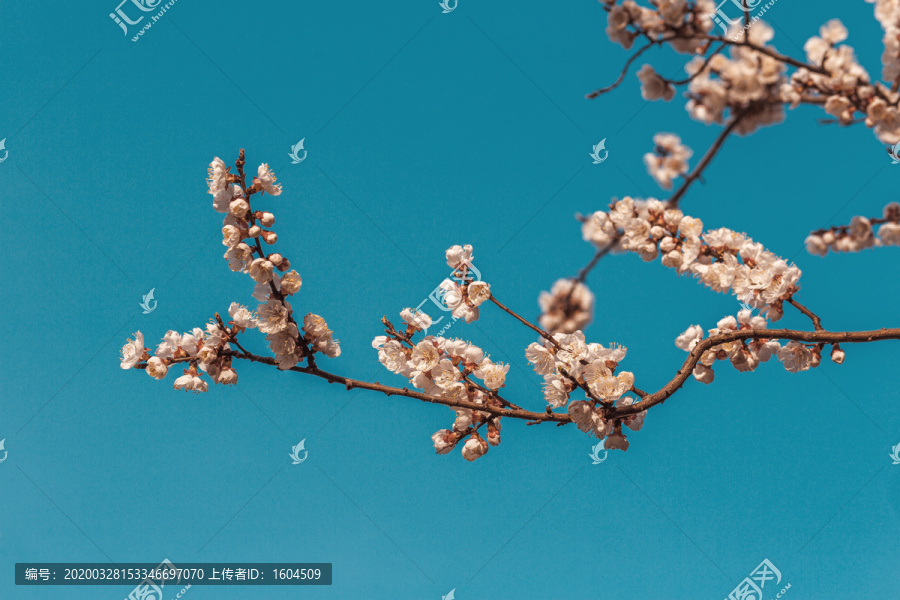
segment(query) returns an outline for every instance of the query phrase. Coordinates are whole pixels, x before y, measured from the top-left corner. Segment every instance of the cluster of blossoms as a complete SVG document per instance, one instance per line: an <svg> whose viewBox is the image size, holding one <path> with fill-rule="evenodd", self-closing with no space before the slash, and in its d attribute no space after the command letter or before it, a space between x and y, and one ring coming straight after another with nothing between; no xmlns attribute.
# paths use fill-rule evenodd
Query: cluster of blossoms
<svg viewBox="0 0 900 600"><path fill-rule="evenodd" d="M775 339L760 338L748 340L736 340L716 345L704 351L692 372L695 379L705 384L711 383L714 379L713 366L717 360L729 361L740 372L754 371L760 362L766 362L775 355L782 363L786 370L794 373L818 366L821 359L821 345L807 345L792 341L783 346ZM708 332L710 337L733 331L751 329L767 329L767 320L761 316L753 316L751 309L744 309L738 312L737 317L729 316L722 319ZM675 339L675 346L690 353L704 337L703 329L698 325L693 325ZM839 363L843 361L843 351L836 347L832 357L835 362Z"/></svg>
<svg viewBox="0 0 900 600"><path fill-rule="evenodd" d="M631 405L635 400L631 397L622 397L628 392L633 391L634 375L629 371L614 372L626 354L626 348L618 346L607 348L597 343L586 343L583 332L576 331L570 334L558 333L540 343L531 343L526 350L526 359L534 365L535 372L544 378L544 397L548 404L548 411L557 408L565 408L572 420L581 431L588 432L605 441L604 448L627 450L629 442L622 430L622 424L637 432L643 425L646 411L617 420L609 420L604 417L605 409L614 406ZM586 393L586 399L569 401L571 394L577 387Z"/></svg>
<svg viewBox="0 0 900 600"><path fill-rule="evenodd" d="M231 320L227 325L216 314L216 322L208 323L205 331L196 327L189 333L168 332L152 356L144 346L144 339L140 332L122 348L122 369L143 368L155 379L163 379L173 363L188 362L190 367L174 383L175 388L200 392L207 392L208 384L199 373L204 371L215 383L234 384L239 377L231 365L234 352L230 344L243 330L256 329L265 334L279 369L289 369L305 358L311 360L316 351L335 358L340 355L340 346L322 317L311 313L304 316L301 334L287 298L298 292L302 284L301 276L290 268L290 261L277 253L266 253L263 244L272 246L277 240L277 234L271 228L275 220L273 213L251 210L250 197L256 193L281 194L282 189L267 164L260 165L251 187L246 187L243 172L244 159L242 151L237 163L240 175L234 175L220 158L216 157L208 167L208 193L213 196L213 209L225 214L222 231L224 244L228 249L224 255L232 271L247 273L255 283L253 298L261 303L255 311L233 302L228 310Z"/></svg>
<svg viewBox="0 0 900 600"><path fill-rule="evenodd" d="M689 273L716 292L732 292L740 302L759 309L772 321L780 320L782 313L782 302L791 297L796 290L801 271L796 265L791 265L742 233L723 228L703 232L703 224L700 220L684 215L679 209L667 209L665 203L652 198L645 201L626 197L613 204L608 212L597 211L583 222L582 231L584 239L602 249L617 239L617 248L638 253L644 261L651 261L661 255L663 264L676 270L679 274Z"/></svg>
<svg viewBox="0 0 900 600"><path fill-rule="evenodd" d="M784 64L771 56L743 45L731 45L730 58L716 52L707 59L700 55L707 53L710 42L724 39L712 34L717 6L712 0L651 0L652 7L639 6L632 0L605 0L608 15L607 34L612 41L630 50L635 39L641 37L656 43L666 43L679 53L698 55L686 65L689 81L687 110L694 119L707 123L722 123L726 110L742 115L736 131L746 135L762 126L780 122L784 115L780 89L784 81ZM644 100L672 100L675 95L675 82L662 76L648 63L637 72ZM757 22L747 32L748 41L759 48L772 39L773 31L766 23ZM735 39L742 28L735 25L729 35Z"/></svg>
<svg viewBox="0 0 900 600"><path fill-rule="evenodd" d="M541 311L539 323L544 330L553 333L572 333L587 326L593 319L594 295L587 286L578 280L570 279L559 279L553 285L550 291L542 291L539 296L538 301Z"/></svg>
<svg viewBox="0 0 900 600"><path fill-rule="evenodd" d="M429 335L415 344L412 339L415 334L428 329L432 323L431 317L421 311L405 308L399 313L406 326L405 332L396 332L388 320L384 320L387 335L375 337L372 345L378 352L378 360L389 370L408 378L411 385L429 395L482 405L499 407L504 405L496 393L504 384L510 365L492 361L479 347L466 341ZM441 299L457 320L461 318L470 323L478 319L480 305L491 298L490 285L483 281L474 280L472 271L473 249L471 245L454 245L445 252L446 264L453 269L452 278L445 279L440 285ZM500 418L487 412L461 407L454 407L457 416L452 429L442 429L431 436L438 454L448 454L465 436L470 437L463 446L462 453L466 460L473 461L486 453L490 445L500 445ZM486 422L488 430L486 442L479 434L477 429ZM477 384L470 377L481 379L484 385Z"/></svg>
<svg viewBox="0 0 900 600"><path fill-rule="evenodd" d="M900 80L900 0L865 0L875 4L875 17L880 23L885 33L883 38L884 48L882 59L883 68L882 77L884 81L893 82Z"/></svg>
<svg viewBox="0 0 900 600"><path fill-rule="evenodd" d="M681 36L671 40L672 48L681 53L692 54L700 50L704 42L700 36L713 30L712 16L716 9L716 3L712 0L696 0L692 3L685 0L650 0L654 8L640 6L633 0L626 0L619 5L617 0L602 0L608 11L608 19L606 33L610 40L621 45L626 49L630 49L638 36L656 39L667 37L676 32Z"/></svg>
<svg viewBox="0 0 900 600"><path fill-rule="evenodd" d="M455 319L464 319L466 323L471 323L477 320L479 316L479 306L491 297L490 285L483 281L474 281L472 274L473 249L471 245L454 245L446 251L446 262L453 270L452 278L445 279L439 286L442 301L451 312ZM428 324L421 328L426 330L431 322L429 318Z"/></svg>
<svg viewBox="0 0 900 600"><path fill-rule="evenodd" d="M824 256L830 251L837 252L855 252L869 248L884 246L900 246L900 204L893 202L884 207L882 218L868 218L861 216L854 216L849 225L828 228L811 233L805 240L807 250L812 254ZM872 228L879 225L877 232Z"/></svg>
<svg viewBox="0 0 900 600"><path fill-rule="evenodd" d="M688 160L693 154L692 150L681 143L681 139L677 135L666 133L659 133L654 136L655 151L645 154L643 159L649 173L661 187L668 190L672 188L672 184L674 179L688 172Z"/></svg>
<svg viewBox="0 0 900 600"><path fill-rule="evenodd" d="M784 105L816 104L843 124L851 124L860 112L867 126L873 129L878 139L887 144L900 143L900 94L895 85L900 79L900 0L866 0L876 4L875 15L885 31L882 77L887 84L872 81L868 73L858 62L852 47L841 44L849 33L838 19L830 20L820 28L819 36L812 36L804 45L808 66L797 68L788 79L785 73L787 60L767 44L773 39L773 28L755 17L748 28L736 20L725 37L714 35L712 18L718 8L713 1L651 0L651 7L638 6L633 0L603 0L608 16L606 33L612 41L630 50L636 38L645 38L653 44L668 44L677 52L697 55L684 67L690 77L685 81L674 81L662 76L648 63L637 72L644 99L671 101L675 95L675 86L688 82L687 109L693 119L706 123L722 123L727 110L740 118L735 131L745 135L763 126L780 122L784 117ZM722 47L707 55L713 42L729 46L729 57L719 53Z"/></svg>
<svg viewBox="0 0 900 600"><path fill-rule="evenodd" d="M121 369L132 369L144 360L147 375L160 380L165 378L171 364L188 360L191 367L173 382L175 389L199 392L207 392L209 383L200 376L198 369L206 373L216 384L234 385L238 379L237 373L231 366L230 346L227 341L240 330L257 327L257 319L249 310L233 302L229 309L232 328L224 328L213 322L208 323L205 330L196 327L189 333L179 333L173 330L167 332L152 356L144 345L144 338L140 331L136 332L133 340L129 340L122 349Z"/></svg>
<svg viewBox="0 0 900 600"><path fill-rule="evenodd" d="M741 115L735 131L744 136L763 126L779 123L785 118L781 90L785 80L785 66L781 61L746 46L731 46L728 58L723 54L716 54L707 59L697 56L684 67L690 78L687 95L688 99L686 108L691 117L706 124L723 122L726 109L733 116ZM774 35L773 28L760 21L747 31L748 42L762 48Z"/></svg>
<svg viewBox="0 0 900 600"><path fill-rule="evenodd" d="M862 114L867 126L874 129L876 136L885 143L893 144L900 140L900 113L896 107L900 95L881 82L872 83L869 74L858 62L852 47L838 44L847 38L848 32L839 20L835 19L828 22L820 28L820 35L811 37L804 46L809 64L820 66L823 72L815 72L805 68L800 68L792 74L790 83L783 86L782 95L784 100L794 107L801 103L813 103L822 104L826 112L845 125L853 123L857 112Z"/></svg>
<svg viewBox="0 0 900 600"><path fill-rule="evenodd" d="M431 319L423 313L405 309L400 314L407 326L405 333L396 331L386 319L387 335L375 337L372 345L378 352L378 360L389 370L408 378L411 385L429 395L486 406L503 407L503 402L496 393L504 386L510 365L492 361L481 348L467 341L429 336L415 343L412 338ZM441 455L450 452L464 436L471 436L462 449L463 456L471 462L488 452L488 444L496 446L500 443L501 418L490 413L457 406L453 408L457 414L452 429L443 429L435 433L432 438L436 451ZM487 423L487 443L478 435L477 427ZM482 379L483 385L476 383L473 378Z"/></svg>

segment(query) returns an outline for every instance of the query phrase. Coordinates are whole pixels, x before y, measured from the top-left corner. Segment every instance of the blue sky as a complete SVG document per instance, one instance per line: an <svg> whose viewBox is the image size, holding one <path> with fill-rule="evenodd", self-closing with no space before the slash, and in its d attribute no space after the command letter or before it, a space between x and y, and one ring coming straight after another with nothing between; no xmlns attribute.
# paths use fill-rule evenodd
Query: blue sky
<svg viewBox="0 0 900 600"><path fill-rule="evenodd" d="M645 104L633 73L615 93L588 102L583 95L614 80L627 54L604 38L605 15L599 3L461 3L445 15L436 2L178 2L134 44L108 17L116 2L1 2L0 87L5 91L0 126L10 156L0 166L7 248L3 262L0 429L10 455L0 466L0 598L123 599L129 587L15 587L15 562L332 562L335 582L330 587L252 589L256 598L439 598L455 588L456 598L723 598L766 557L792 586L786 597L890 597L900 584L900 470L887 456L900 437L895 342L847 348L847 362L793 375L770 363L747 375L720 367L711 387L693 382L650 413L628 452L591 465L592 439L572 428L504 423L503 444L475 463L434 454L429 435L452 422L450 409L343 388L301 375L241 364L239 385L195 397L118 366L118 349L137 328L154 344L169 329L188 330L237 302L251 303L249 279L228 271L205 184L206 165L215 154L232 163L242 146L251 165L269 161L285 190L261 207L275 212L278 248L304 277L294 310L323 314L342 344L343 355L322 365L350 377L404 385L380 366L370 345L382 318L419 303L448 274L442 253L451 244L474 244L476 264L500 301L535 318L538 293L583 266L593 254L573 216L602 208L616 195L664 197L640 162L657 131L676 132L699 156L720 131L688 120L682 100ZM707 225L741 230L802 267L800 300L818 312L829 330L858 330L897 325L896 248L822 259L805 254L803 240L808 230L879 212L894 197L899 174L870 130L819 125L820 110L793 110L783 125L729 141L681 206ZM591 341L627 345L625 367L648 392L664 385L685 359L673 339L692 323L708 326L739 308L737 302L631 255L607 257L587 280L597 296L595 321L585 333ZM882 32L867 3L781 1L767 12L778 50L800 58L803 43L828 18L842 18L863 65L878 74ZM488 305L475 325L456 324L451 330L512 365L505 396L535 411L545 406L523 353L533 334ZM247 589L194 586L187 598L247 598ZM662 72L677 75L684 59L661 51L646 58ZM610 159L593 166L587 153L605 137ZM309 460L291 466L290 447L305 438ZM309 158L292 166L287 152L303 137ZM145 316L137 303L153 287L159 308ZM809 328L802 316L788 312L786 326Z"/></svg>

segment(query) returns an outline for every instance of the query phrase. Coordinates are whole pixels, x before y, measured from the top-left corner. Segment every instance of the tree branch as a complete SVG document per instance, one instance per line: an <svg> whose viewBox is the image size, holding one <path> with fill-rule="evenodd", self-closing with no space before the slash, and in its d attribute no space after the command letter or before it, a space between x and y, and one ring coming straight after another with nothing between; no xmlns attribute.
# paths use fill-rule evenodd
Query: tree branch
<svg viewBox="0 0 900 600"><path fill-rule="evenodd" d="M702 340L694 347L674 378L658 391L645 397L640 401L632 405L617 407L607 412L607 418L620 418L646 410L665 401L683 386L704 352L715 346L732 341L758 339L783 339L811 343L864 343L885 340L900 340L900 328L867 331L843 332L815 331L811 332L783 329L750 329L725 332Z"/></svg>

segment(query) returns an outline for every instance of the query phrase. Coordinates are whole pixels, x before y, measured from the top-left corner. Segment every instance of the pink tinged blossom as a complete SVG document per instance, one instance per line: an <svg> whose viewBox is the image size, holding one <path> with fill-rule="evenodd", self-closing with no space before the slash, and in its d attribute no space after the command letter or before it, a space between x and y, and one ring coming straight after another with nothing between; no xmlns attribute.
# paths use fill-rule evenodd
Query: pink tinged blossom
<svg viewBox="0 0 900 600"><path fill-rule="evenodd" d="M208 391L208 383L199 376L186 372L185 374L177 378L174 383L174 388L177 390L193 391L197 393Z"/></svg>
<svg viewBox="0 0 900 600"><path fill-rule="evenodd" d="M251 263L249 269L249 274L252 279L258 283L267 283L272 280L274 265L270 261L260 258L256 258Z"/></svg>
<svg viewBox="0 0 900 600"><path fill-rule="evenodd" d="M134 340L129 339L125 345L121 348L121 360L120 367L123 369L129 369L134 367L141 359L144 353L144 339L141 332L137 331L134 335Z"/></svg>
<svg viewBox="0 0 900 600"><path fill-rule="evenodd" d="M229 211L231 215L237 218L241 219L245 217L249 211L250 207L248 202L242 198L239 198L232 201L229 205Z"/></svg>
<svg viewBox="0 0 900 600"><path fill-rule="evenodd" d="M399 373L406 365L407 359L402 346L397 340L391 340L383 344L379 352L379 361L389 370L395 373Z"/></svg>
<svg viewBox="0 0 900 600"><path fill-rule="evenodd" d="M431 438L432 440L437 454L446 454L452 451L456 444L456 440L452 432L447 429L441 429L433 434Z"/></svg>
<svg viewBox="0 0 900 600"><path fill-rule="evenodd" d="M290 315L290 305L274 298L269 298L265 304L261 304L258 309L258 321L257 325L260 331L264 333L277 333L284 330L288 326Z"/></svg>
<svg viewBox="0 0 900 600"><path fill-rule="evenodd" d="M731 362L736 369L741 372L747 372L755 370L760 361L756 354L751 350L741 346L731 357Z"/></svg>
<svg viewBox="0 0 900 600"><path fill-rule="evenodd" d="M477 320L479 316L479 308L471 306L465 302L461 302L457 307L453 309L452 314L456 319L464 319L466 323L471 323Z"/></svg>
<svg viewBox="0 0 900 600"><path fill-rule="evenodd" d="M834 363L839 364L843 364L845 357L845 352L840 348L835 346L832 350L831 355L831 359Z"/></svg>
<svg viewBox="0 0 900 600"><path fill-rule="evenodd" d="M628 451L629 443L625 435L620 432L611 434L607 437L604 443L604 448L608 450L617 450Z"/></svg>
<svg viewBox="0 0 900 600"><path fill-rule="evenodd" d="M161 358L152 355L147 362L147 373L152 377L159 380L165 378L168 368Z"/></svg>
<svg viewBox="0 0 900 600"><path fill-rule="evenodd" d="M641 83L641 94L644 100L657 100L661 98L666 101L672 100L676 91L673 86L662 79L651 65L646 64L638 71L637 76Z"/></svg>
<svg viewBox="0 0 900 600"><path fill-rule="evenodd" d="M156 351L157 356L162 359L167 359L173 357L175 353L178 349L182 342L182 336L175 331L170 330L165 335L162 343L159 344Z"/></svg>
<svg viewBox="0 0 900 600"><path fill-rule="evenodd" d="M482 378L486 387L492 390L497 390L505 385L505 379L510 367L508 364L498 363L493 363L490 359L484 358L479 368L473 374L477 377Z"/></svg>
<svg viewBox="0 0 900 600"><path fill-rule="evenodd" d="M537 343L531 343L526 350L525 354L528 361L534 365L535 372L540 375L548 375L556 372L556 367L554 355L545 347Z"/></svg>
<svg viewBox="0 0 900 600"><path fill-rule="evenodd" d="M594 425L593 420L593 411L589 403L584 401L574 401L569 404L568 413L571 419L582 432L589 432Z"/></svg>
<svg viewBox="0 0 900 600"><path fill-rule="evenodd" d="M431 341L420 341L414 348L410 360L413 366L419 371L429 371L437 366L440 359L440 355L438 350Z"/></svg>
<svg viewBox="0 0 900 600"><path fill-rule="evenodd" d="M218 384L231 385L235 385L238 380L238 376L235 370L228 368L223 368L219 373L216 380Z"/></svg>
<svg viewBox="0 0 900 600"><path fill-rule="evenodd" d="M238 197L242 197L243 193L240 187L235 184L226 187L214 194L213 203L213 207L216 212L223 213L229 213L231 201Z"/></svg>
<svg viewBox="0 0 900 600"><path fill-rule="evenodd" d="M420 311L415 311L410 308L405 308L400 313L401 318L406 324L411 325L418 330L428 329L432 323L432 318L425 313Z"/></svg>
<svg viewBox="0 0 900 600"><path fill-rule="evenodd" d="M622 420L623 424L634 431L638 431L643 427L647 411L643 410L641 412L627 416ZM621 399L617 402L617 406L630 406L635 402L634 398L629 397Z"/></svg>
<svg viewBox="0 0 900 600"><path fill-rule="evenodd" d="M326 321L320 316L313 313L309 313L304 317L303 324L304 331L309 337L316 338L331 333L331 331L328 327Z"/></svg>
<svg viewBox="0 0 900 600"><path fill-rule="evenodd" d="M555 408L559 408L565 406L568 401L569 396L569 392L562 378L557 375L548 375L544 377L545 383L543 389L544 397L550 407Z"/></svg>
<svg viewBox="0 0 900 600"><path fill-rule="evenodd" d="M677 348L690 352L703 337L703 329L698 325L692 325L675 339L675 344Z"/></svg>
<svg viewBox="0 0 900 600"><path fill-rule="evenodd" d="M280 291L284 294L288 295L292 295L299 291L302 285L302 280L299 274L295 270L291 270L283 275L281 279L281 287Z"/></svg>
<svg viewBox="0 0 900 600"><path fill-rule="evenodd" d="M791 341L779 350L778 349L777 356L787 371L794 373L801 371L808 370L812 364L813 360L813 355L809 348L803 344L795 341Z"/></svg>
<svg viewBox="0 0 900 600"><path fill-rule="evenodd" d="M248 245L244 243L239 243L232 247L225 253L224 257L228 262L230 269L235 272L247 272L253 259L252 251Z"/></svg>
<svg viewBox="0 0 900 600"><path fill-rule="evenodd" d="M257 325L257 320L255 314L245 307L237 303L231 303L228 312L236 326L246 329L255 328Z"/></svg>
<svg viewBox="0 0 900 600"><path fill-rule="evenodd" d="M449 388L461 379L462 375L450 360L444 359L439 362L437 366L432 369L431 375L436 385L445 390Z"/></svg>
<svg viewBox="0 0 900 600"><path fill-rule="evenodd" d="M460 306L463 302L463 294L460 287L450 279L444 279L439 286L439 287L443 295L441 299L444 304L451 310Z"/></svg>
<svg viewBox="0 0 900 600"><path fill-rule="evenodd" d="M714 379L714 373L713 369L699 362L694 368L692 373L695 379L705 384L711 383Z"/></svg>
<svg viewBox="0 0 900 600"><path fill-rule="evenodd" d="M488 444L484 440L477 436L477 433L473 433L469 440L463 445L462 454L465 459L469 461L473 461L486 454L489 448Z"/></svg>
<svg viewBox="0 0 900 600"><path fill-rule="evenodd" d="M490 286L488 283L481 281L474 281L468 285L468 289L467 289L469 300L477 307L487 300L491 297Z"/></svg>
<svg viewBox="0 0 900 600"><path fill-rule="evenodd" d="M215 195L221 191L224 190L227 184L227 168L224 162L219 157L215 157L208 167L208 178L207 180L210 194Z"/></svg>
<svg viewBox="0 0 900 600"><path fill-rule="evenodd" d="M473 247L470 245L459 246L461 245L454 245L446 251L446 255L447 265L452 268L456 269L466 262L471 263L473 259Z"/></svg>
<svg viewBox="0 0 900 600"><path fill-rule="evenodd" d="M612 428L611 423L603 419L599 414L595 412L592 417L592 432L598 439L602 439L611 432Z"/></svg>
<svg viewBox="0 0 900 600"><path fill-rule="evenodd" d="M263 163L258 168L257 181L263 189L266 192L274 196L280 195L282 192L282 186L276 183L277 178L267 163Z"/></svg>

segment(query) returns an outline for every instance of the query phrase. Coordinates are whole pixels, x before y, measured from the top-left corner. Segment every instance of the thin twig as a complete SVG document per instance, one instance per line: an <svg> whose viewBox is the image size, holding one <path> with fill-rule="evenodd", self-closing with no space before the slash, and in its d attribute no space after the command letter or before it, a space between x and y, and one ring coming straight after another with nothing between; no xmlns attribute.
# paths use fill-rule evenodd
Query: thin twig
<svg viewBox="0 0 900 600"><path fill-rule="evenodd" d="M683 183L668 201L669 207L676 208L680 200L691 186L693 182L697 180L721 148L727 138L737 126L745 115L742 112L734 115L725 129L721 132L695 169L685 177Z"/></svg>

